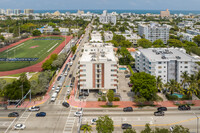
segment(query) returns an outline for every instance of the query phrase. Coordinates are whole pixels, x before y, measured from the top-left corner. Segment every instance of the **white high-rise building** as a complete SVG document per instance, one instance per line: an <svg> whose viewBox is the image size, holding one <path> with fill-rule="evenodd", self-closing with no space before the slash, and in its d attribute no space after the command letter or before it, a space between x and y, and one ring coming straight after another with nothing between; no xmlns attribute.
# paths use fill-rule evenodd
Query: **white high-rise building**
<svg viewBox="0 0 200 133"><path fill-rule="evenodd" d="M189 74L195 74L196 71L198 71L199 67L200 66L195 63L200 61L200 60L188 55L184 49L172 48L150 48L148 49L139 49L135 56L135 65L136 69L140 72L144 72L148 73L157 77L160 76L162 79L163 83L167 83L168 82L172 79L176 80L177 82L181 82L182 80L181 76L184 71L185 73L185 71Z"/></svg>
<svg viewBox="0 0 200 133"><path fill-rule="evenodd" d="M12 15L13 14L13 10L11 9L7 9L6 11L6 15Z"/></svg>
<svg viewBox="0 0 200 133"><path fill-rule="evenodd" d="M111 89L117 92L118 86L118 69L117 58L115 57L112 44L98 43L88 43L84 45L84 46L82 55L79 61L79 86L80 90L85 90L90 91L107 90Z"/></svg>
<svg viewBox="0 0 200 133"><path fill-rule="evenodd" d="M19 9L14 9L14 14L17 15L21 14L21 10Z"/></svg>
<svg viewBox="0 0 200 133"><path fill-rule="evenodd" d="M27 15L35 13L34 12L34 10L32 9L24 9L24 14L28 14Z"/></svg>
<svg viewBox="0 0 200 133"><path fill-rule="evenodd" d="M0 14L5 14L5 10L4 9L0 9Z"/></svg>
<svg viewBox="0 0 200 133"><path fill-rule="evenodd" d="M104 10L102 15L99 16L99 19L100 23L106 24L111 23L115 25L116 24L116 20L117 20L116 16L111 14L108 14L106 10Z"/></svg>
<svg viewBox="0 0 200 133"><path fill-rule="evenodd" d="M154 42L156 40L161 39L164 43L165 45L169 39L169 33L171 26L167 25L162 25L162 26L159 24L152 23L150 24L139 24L138 29L138 33L140 36L144 36L144 37L152 42Z"/></svg>

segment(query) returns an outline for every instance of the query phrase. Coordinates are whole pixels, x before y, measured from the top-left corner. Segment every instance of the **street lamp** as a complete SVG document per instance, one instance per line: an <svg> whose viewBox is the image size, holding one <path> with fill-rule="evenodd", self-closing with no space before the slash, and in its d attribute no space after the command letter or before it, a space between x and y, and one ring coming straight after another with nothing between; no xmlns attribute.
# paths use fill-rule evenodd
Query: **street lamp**
<svg viewBox="0 0 200 133"><path fill-rule="evenodd" d="M197 133L198 133L198 128L199 118L195 113L195 112L192 113L196 116L197 120Z"/></svg>

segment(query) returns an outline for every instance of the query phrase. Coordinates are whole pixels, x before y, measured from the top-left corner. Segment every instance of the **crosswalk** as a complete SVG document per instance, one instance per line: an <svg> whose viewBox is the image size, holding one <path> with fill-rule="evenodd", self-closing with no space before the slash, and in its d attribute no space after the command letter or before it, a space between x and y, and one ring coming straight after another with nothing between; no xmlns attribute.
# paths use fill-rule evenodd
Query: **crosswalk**
<svg viewBox="0 0 200 133"><path fill-rule="evenodd" d="M63 132L64 133L72 133L75 121L77 118L78 117L74 117L74 113L79 110L77 109L79 108L71 108L67 119L66 122Z"/></svg>
<svg viewBox="0 0 200 133"><path fill-rule="evenodd" d="M0 128L3 127L7 127L13 122L11 121L1 121L0 124Z"/></svg>

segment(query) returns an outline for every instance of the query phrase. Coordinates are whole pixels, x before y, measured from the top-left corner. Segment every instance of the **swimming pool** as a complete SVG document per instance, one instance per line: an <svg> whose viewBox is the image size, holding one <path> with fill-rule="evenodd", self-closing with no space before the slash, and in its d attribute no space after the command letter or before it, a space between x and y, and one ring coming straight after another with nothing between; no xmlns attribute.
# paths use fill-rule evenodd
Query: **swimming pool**
<svg viewBox="0 0 200 133"><path fill-rule="evenodd" d="M184 96L181 94L175 93L171 94L174 95L178 96L178 98L182 98Z"/></svg>
<svg viewBox="0 0 200 133"><path fill-rule="evenodd" d="M119 70L126 70L128 68L119 68Z"/></svg>

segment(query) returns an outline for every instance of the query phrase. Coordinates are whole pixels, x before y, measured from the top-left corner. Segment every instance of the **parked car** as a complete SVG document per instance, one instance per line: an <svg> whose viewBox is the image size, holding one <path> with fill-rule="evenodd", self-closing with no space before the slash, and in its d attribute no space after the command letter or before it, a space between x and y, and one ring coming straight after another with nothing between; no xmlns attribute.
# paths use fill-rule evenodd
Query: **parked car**
<svg viewBox="0 0 200 133"><path fill-rule="evenodd" d="M164 112L162 111L158 111L153 113L155 114L153 115L158 116L164 116Z"/></svg>
<svg viewBox="0 0 200 133"><path fill-rule="evenodd" d="M63 106L68 108L70 106L69 103L65 102L62 103Z"/></svg>
<svg viewBox="0 0 200 133"><path fill-rule="evenodd" d="M157 110L160 111L167 111L167 108L165 107L158 107Z"/></svg>
<svg viewBox="0 0 200 133"><path fill-rule="evenodd" d="M36 114L36 117L45 117L46 115L46 113L44 112L40 112Z"/></svg>
<svg viewBox="0 0 200 133"><path fill-rule="evenodd" d="M125 123L121 125L121 128L124 129L132 129L132 125L130 124Z"/></svg>
<svg viewBox="0 0 200 133"><path fill-rule="evenodd" d="M96 121L99 119L96 118L93 118L91 121L92 126L94 124L96 124Z"/></svg>
<svg viewBox="0 0 200 133"><path fill-rule="evenodd" d="M57 93L59 93L60 89L60 87L57 87L55 91Z"/></svg>
<svg viewBox="0 0 200 133"><path fill-rule="evenodd" d="M60 75L57 79L58 82L61 78L61 77Z"/></svg>
<svg viewBox="0 0 200 133"><path fill-rule="evenodd" d="M23 130L27 127L23 124L19 124L19 123L15 125L14 128L16 130Z"/></svg>
<svg viewBox="0 0 200 133"><path fill-rule="evenodd" d="M57 95L57 93L55 91L52 95L51 100L51 102L55 102Z"/></svg>
<svg viewBox="0 0 200 133"><path fill-rule="evenodd" d="M130 78L132 76L130 75L125 75L125 78Z"/></svg>
<svg viewBox="0 0 200 133"><path fill-rule="evenodd" d="M127 107L123 108L123 111L126 112L132 112L133 110L133 108L131 107Z"/></svg>
<svg viewBox="0 0 200 133"><path fill-rule="evenodd" d="M18 117L19 115L19 113L17 112L11 112L13 113L9 113L8 116L9 117Z"/></svg>
<svg viewBox="0 0 200 133"><path fill-rule="evenodd" d="M128 84L130 88L131 86L132 88L133 84L129 82Z"/></svg>
<svg viewBox="0 0 200 133"><path fill-rule="evenodd" d="M74 113L74 116L78 117L82 115L83 115L82 111L78 111Z"/></svg>
<svg viewBox="0 0 200 133"><path fill-rule="evenodd" d="M27 110L32 111L39 111L40 109L40 107L38 106L35 106L31 107Z"/></svg>
<svg viewBox="0 0 200 133"><path fill-rule="evenodd" d="M55 85L53 85L52 90L55 90Z"/></svg>
<svg viewBox="0 0 200 133"><path fill-rule="evenodd" d="M80 91L79 96L89 96L89 93L87 92L83 92L85 91L81 92Z"/></svg>
<svg viewBox="0 0 200 133"><path fill-rule="evenodd" d="M74 86L73 83L70 83L70 87L73 87Z"/></svg>
<svg viewBox="0 0 200 133"><path fill-rule="evenodd" d="M75 80L75 77L74 76L71 80L72 84Z"/></svg>
<svg viewBox="0 0 200 133"><path fill-rule="evenodd" d="M180 105L179 107L178 105L178 110L190 110L192 108L188 105Z"/></svg>
<svg viewBox="0 0 200 133"><path fill-rule="evenodd" d="M70 74L69 77L70 79L72 76L72 74Z"/></svg>
<svg viewBox="0 0 200 133"><path fill-rule="evenodd" d="M68 73L70 70L70 68L68 68L67 71Z"/></svg>

